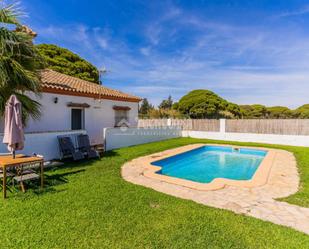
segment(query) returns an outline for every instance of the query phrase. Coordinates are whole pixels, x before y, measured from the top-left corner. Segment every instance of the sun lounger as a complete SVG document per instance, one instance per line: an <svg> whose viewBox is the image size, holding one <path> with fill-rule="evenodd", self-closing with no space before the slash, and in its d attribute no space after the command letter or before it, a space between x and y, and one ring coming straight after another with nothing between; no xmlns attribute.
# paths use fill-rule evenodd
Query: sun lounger
<svg viewBox="0 0 309 249"><path fill-rule="evenodd" d="M91 148L90 142L89 140L89 136L84 134L79 134L77 138L79 149L81 151L84 153L86 153L88 158L98 158L99 156L98 152Z"/></svg>
<svg viewBox="0 0 309 249"><path fill-rule="evenodd" d="M62 153L63 157L67 157L68 156L72 157L74 161L75 161L79 160L84 159L84 155L80 150L76 150L74 147L73 143L70 137L66 137L65 136L61 137L58 137L58 140L61 153Z"/></svg>

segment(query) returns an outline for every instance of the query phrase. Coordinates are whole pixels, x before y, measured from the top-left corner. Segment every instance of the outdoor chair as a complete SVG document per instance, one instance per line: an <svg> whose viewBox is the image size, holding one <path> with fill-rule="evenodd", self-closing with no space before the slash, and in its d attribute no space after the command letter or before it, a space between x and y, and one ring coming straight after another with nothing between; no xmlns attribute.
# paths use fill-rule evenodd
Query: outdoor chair
<svg viewBox="0 0 309 249"><path fill-rule="evenodd" d="M6 182L7 188L11 193L12 191L12 190L10 186L12 182L13 178L15 175L12 171L8 171L8 169L6 173L7 178L5 179L7 179ZM3 176L3 171L4 170L0 169L0 181L1 179L0 186L0 190L4 189L3 188L3 180L4 174Z"/></svg>
<svg viewBox="0 0 309 249"><path fill-rule="evenodd" d="M79 134L77 138L79 149L84 153L86 153L88 158L97 158L99 157L99 153L95 150L91 148L89 137L90 136L83 134Z"/></svg>
<svg viewBox="0 0 309 249"><path fill-rule="evenodd" d="M75 149L72 141L70 137L58 137L59 146L63 157L69 156L73 157L74 162L75 161L79 160L84 159L84 154L80 151Z"/></svg>
<svg viewBox="0 0 309 249"><path fill-rule="evenodd" d="M36 164L28 164L30 165L26 165L22 166L23 165L13 167L11 168L7 168L6 173L6 188L11 192L13 192L11 186L11 185L15 186L15 182L16 182L20 185L23 192L25 192L24 181L32 180L35 179L39 178L34 169L34 168L39 166ZM3 177L4 177L3 173L3 169L0 169L0 188L2 191L3 187ZM12 153L2 153L1 152L0 157L12 157ZM20 158L26 156L22 154L18 154L20 155L16 155L16 158Z"/></svg>
<svg viewBox="0 0 309 249"><path fill-rule="evenodd" d="M26 192L24 182L32 181L37 180L41 177L39 176L41 175L37 174L36 169L40 166L36 163L32 163L30 164L23 164L15 167L15 175L13 178L13 186L15 186L15 182L20 185L22 192Z"/></svg>

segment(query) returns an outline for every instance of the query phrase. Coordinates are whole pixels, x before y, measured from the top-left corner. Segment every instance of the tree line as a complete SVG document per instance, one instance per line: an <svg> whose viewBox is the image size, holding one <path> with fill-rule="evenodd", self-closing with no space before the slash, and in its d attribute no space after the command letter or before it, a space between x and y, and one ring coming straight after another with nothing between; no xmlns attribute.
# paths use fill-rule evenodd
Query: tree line
<svg viewBox="0 0 309 249"><path fill-rule="evenodd" d="M268 107L260 104L248 105L238 105L224 99L213 92L208 90L193 90L181 98L178 102L174 102L171 96L161 102L157 108L153 105L145 98L140 105L139 112L140 118L191 118L195 119L212 118L223 118L246 119L281 119L298 118L302 119L309 118L309 104L304 105L294 110L288 108L283 106L276 106Z"/></svg>

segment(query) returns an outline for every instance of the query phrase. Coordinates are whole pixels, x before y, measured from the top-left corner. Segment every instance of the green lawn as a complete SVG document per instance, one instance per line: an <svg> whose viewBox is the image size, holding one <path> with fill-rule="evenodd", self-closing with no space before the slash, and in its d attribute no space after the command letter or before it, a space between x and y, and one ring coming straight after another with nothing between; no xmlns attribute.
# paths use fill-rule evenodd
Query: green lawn
<svg viewBox="0 0 309 249"><path fill-rule="evenodd" d="M8 200L1 201L0 215L2 219L0 226L0 248L151 248L298 248L309 248L309 236L285 227L280 226L249 217L238 215L228 211L212 208L189 201L180 199L126 182L120 177L120 168L127 161L140 156L175 147L192 143L207 142L219 142L215 141L181 138L167 141L121 149L106 153L104 158L99 161L86 162L75 164L68 164L63 167L47 172L49 188L40 194L30 190L25 194L10 195ZM298 193L285 199L285 201L309 207L309 148L274 146L293 151L298 161L302 182L302 188Z"/></svg>

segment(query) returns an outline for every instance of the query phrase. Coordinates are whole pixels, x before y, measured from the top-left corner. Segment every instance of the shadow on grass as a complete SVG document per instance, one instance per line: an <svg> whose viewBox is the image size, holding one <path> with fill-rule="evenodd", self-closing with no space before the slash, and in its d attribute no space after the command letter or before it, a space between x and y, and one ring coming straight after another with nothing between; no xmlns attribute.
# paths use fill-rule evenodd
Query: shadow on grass
<svg viewBox="0 0 309 249"><path fill-rule="evenodd" d="M33 197L33 194L37 196L38 195L43 195L49 193L57 193L65 191L65 189L57 189L56 187L60 185L66 185L69 181L69 176L85 172L88 167L100 162L100 159L84 159L86 160L77 161L75 162L71 160L63 160L63 165L56 166L44 169L44 187L42 190L40 187L40 179L33 181L24 182L26 189L26 193L21 192L20 186L15 184L15 190L13 187L11 192L15 193L14 196L20 198L25 199ZM113 157L119 155L119 153L114 151L105 152L101 159L106 158Z"/></svg>
<svg viewBox="0 0 309 249"><path fill-rule="evenodd" d="M74 175L83 172L85 172L85 169L81 169L79 170L78 170L70 172L60 173L51 175L47 175L46 174L44 183L46 187L50 187L64 184L68 182L67 176Z"/></svg>
<svg viewBox="0 0 309 249"><path fill-rule="evenodd" d="M66 160L65 160L60 161L64 163L64 164L59 166L55 166L50 168L46 168L45 170L46 172L51 171L53 171L65 169L73 169L79 167L77 168L83 167L87 167L92 165L101 160L99 159L86 159L78 161Z"/></svg>
<svg viewBox="0 0 309 249"><path fill-rule="evenodd" d="M104 153L102 157L102 159L107 158L118 156L121 155L119 153L113 150L109 151L104 152Z"/></svg>
<svg viewBox="0 0 309 249"><path fill-rule="evenodd" d="M15 191L16 189L17 195L15 196L21 197L22 194L24 198L25 197L31 197L31 194L40 195L42 195L48 193L57 193L65 191L64 189L59 190L54 187L65 184L69 182L68 180L68 176L77 174L81 173L85 171L85 169L80 169L82 170L77 170L75 171L56 174L50 175L45 175L44 178L44 188L42 189L38 186L40 186L40 180L26 182L24 183L26 188L26 193L22 193L20 190L18 185L15 186Z"/></svg>
<svg viewBox="0 0 309 249"><path fill-rule="evenodd" d="M79 164L64 165L51 168L45 170L44 177L44 187L42 190L40 187L40 179L32 181L28 181L24 182L26 190L26 194L22 192L20 187L17 183L12 189L12 193L15 193L14 196L20 198L20 197L24 199L30 198L34 195L43 195L49 193L57 193L65 191L64 189L57 189L54 187L61 185L67 184L69 182L68 178L69 176L82 173L86 171L86 169L82 169L74 170L75 167L84 167L89 166L89 163L93 164L96 161L92 160L93 161L87 161L77 163ZM63 169L73 169L72 171L60 173L53 173L53 171L59 171ZM46 172L50 172L52 174L46 174Z"/></svg>

